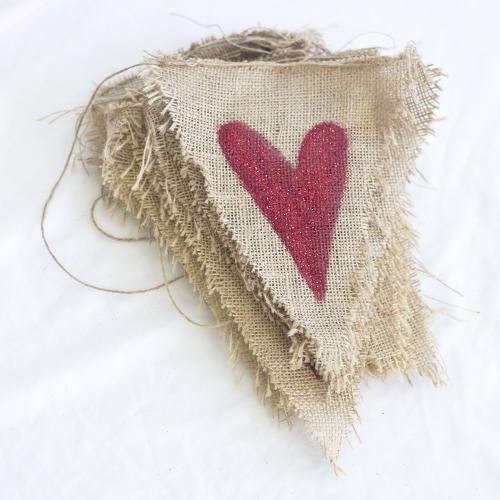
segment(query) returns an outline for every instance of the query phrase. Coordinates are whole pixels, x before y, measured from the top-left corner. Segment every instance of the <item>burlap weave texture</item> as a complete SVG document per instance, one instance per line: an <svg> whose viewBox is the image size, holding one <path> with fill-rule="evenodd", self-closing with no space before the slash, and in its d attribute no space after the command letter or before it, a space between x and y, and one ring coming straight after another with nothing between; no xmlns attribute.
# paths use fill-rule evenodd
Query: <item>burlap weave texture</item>
<svg viewBox="0 0 500 500"><path fill-rule="evenodd" d="M121 203L147 227L163 247L172 251L221 324L233 352L242 352L256 371L267 399L288 417L297 414L334 463L354 416L359 383L366 368L379 377L396 371L406 375L412 368L438 382L439 372L427 324L427 309L420 299L413 261L414 235L408 223L405 186L414 169L414 162L430 125L436 100L438 70L423 65L412 45L396 57L380 56L374 49L331 55L316 38L252 31L224 40L210 40L175 56L157 55L140 74L102 90L92 107L92 141L100 159L106 196ZM295 165L304 135L319 122L335 122L347 131L349 139L348 177L330 251L326 297L319 302L310 291L288 251L226 160L216 138L220 126L232 121L244 122L257 131Z"/></svg>

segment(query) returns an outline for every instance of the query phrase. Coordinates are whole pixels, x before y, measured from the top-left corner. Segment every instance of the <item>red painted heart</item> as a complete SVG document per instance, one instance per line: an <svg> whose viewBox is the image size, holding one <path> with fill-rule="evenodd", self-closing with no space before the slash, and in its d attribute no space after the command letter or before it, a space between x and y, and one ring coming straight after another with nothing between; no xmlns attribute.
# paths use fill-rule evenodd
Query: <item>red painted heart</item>
<svg viewBox="0 0 500 500"><path fill-rule="evenodd" d="M322 300L326 292L330 247L347 177L348 143L346 131L340 126L330 122L319 123L306 133L300 149L297 168L294 168L281 153L257 132L242 122L233 121L219 127L218 140L227 161L240 178L243 184L281 239L293 258L299 271L318 300Z"/></svg>

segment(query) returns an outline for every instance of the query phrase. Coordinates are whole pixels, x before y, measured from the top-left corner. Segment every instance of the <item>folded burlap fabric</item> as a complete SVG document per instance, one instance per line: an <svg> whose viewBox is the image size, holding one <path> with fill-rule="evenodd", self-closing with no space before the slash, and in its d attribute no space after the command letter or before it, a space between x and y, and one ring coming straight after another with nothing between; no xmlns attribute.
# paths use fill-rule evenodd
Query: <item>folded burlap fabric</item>
<svg viewBox="0 0 500 500"><path fill-rule="evenodd" d="M416 240L408 221L408 202L404 191L436 108L439 70L422 64L413 45L396 57L381 56L376 49L330 53L314 34L287 34L270 31L250 31L220 39L211 39L175 55L159 54L147 60L139 73L101 89L93 100L89 117L89 140L102 171L103 192L108 200L120 203L148 229L163 249L171 251L220 323L233 356L247 360L254 369L265 400L289 421L297 415L334 465L355 416L358 386L366 371L383 378L392 372L407 375L412 369L438 383L440 372L427 323L428 310L421 300L412 254Z"/></svg>

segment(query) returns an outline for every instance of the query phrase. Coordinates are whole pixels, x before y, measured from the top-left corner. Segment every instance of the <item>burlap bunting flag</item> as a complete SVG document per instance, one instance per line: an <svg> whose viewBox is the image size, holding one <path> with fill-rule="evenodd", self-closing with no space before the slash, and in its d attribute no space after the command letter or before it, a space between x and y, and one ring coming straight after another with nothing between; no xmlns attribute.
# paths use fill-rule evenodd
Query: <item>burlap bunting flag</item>
<svg viewBox="0 0 500 500"><path fill-rule="evenodd" d="M359 382L367 371L381 378L395 371L405 375L412 369L438 383L441 376L427 324L428 312L420 297L412 253L416 239L408 223L408 206L405 189L437 103L439 70L422 64L412 44L396 57L381 56L375 48L331 54L315 35L251 31L221 39L209 40L178 54L151 56L138 74L106 87L94 99L88 119L90 126L89 140L102 171L103 190L108 201L118 201L148 229L164 250L171 251L220 323L233 356L238 356L252 364L264 397L278 413L290 420L297 415L334 465L342 442L354 422Z"/></svg>

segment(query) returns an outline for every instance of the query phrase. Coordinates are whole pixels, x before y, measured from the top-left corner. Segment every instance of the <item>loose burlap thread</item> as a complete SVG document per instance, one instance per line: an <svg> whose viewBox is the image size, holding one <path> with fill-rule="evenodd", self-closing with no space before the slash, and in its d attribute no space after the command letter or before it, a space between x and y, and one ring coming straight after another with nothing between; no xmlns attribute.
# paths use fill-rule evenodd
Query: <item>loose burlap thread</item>
<svg viewBox="0 0 500 500"><path fill-rule="evenodd" d="M164 251L170 250L212 311L225 336L233 359L244 358L255 371L258 388L276 413L290 422L297 415L338 471L337 459L342 442L354 424L360 383L366 371L383 378L394 372L407 377L413 369L439 384L441 371L428 327L428 310L421 299L412 255L416 240L409 223L405 186L414 171L414 163L430 125L437 102L439 70L422 64L413 45L396 57L381 56L376 49L330 53L316 36L262 31L248 31L227 38L207 40L173 56L162 54L152 57L140 73L101 89L90 108L88 141L101 169L104 198L120 203L148 229ZM331 250L326 300L318 303L306 287L289 254L225 160L216 141L217 126L234 119L243 120L264 135L294 163L302 137L317 121L332 120L348 128L350 141L348 185Z"/></svg>

